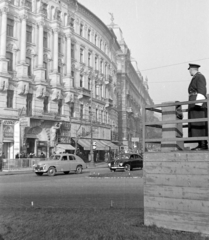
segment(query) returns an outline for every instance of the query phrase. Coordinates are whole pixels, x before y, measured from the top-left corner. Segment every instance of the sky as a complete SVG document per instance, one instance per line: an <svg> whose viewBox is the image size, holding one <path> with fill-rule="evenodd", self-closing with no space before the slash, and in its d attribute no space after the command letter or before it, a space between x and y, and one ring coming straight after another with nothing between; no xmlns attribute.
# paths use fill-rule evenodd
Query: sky
<svg viewBox="0 0 209 240"><path fill-rule="evenodd" d="M149 93L155 104L172 101L188 101L188 86L191 80L191 77L188 70L188 63L195 63L201 65L199 70L206 78L209 92L209 0L78 0L78 2L85 6L96 15L106 24L110 24L110 16L109 12L114 14L114 23L118 25L121 29L126 43L131 51L131 55L138 63L139 70L144 78L148 77Z"/></svg>

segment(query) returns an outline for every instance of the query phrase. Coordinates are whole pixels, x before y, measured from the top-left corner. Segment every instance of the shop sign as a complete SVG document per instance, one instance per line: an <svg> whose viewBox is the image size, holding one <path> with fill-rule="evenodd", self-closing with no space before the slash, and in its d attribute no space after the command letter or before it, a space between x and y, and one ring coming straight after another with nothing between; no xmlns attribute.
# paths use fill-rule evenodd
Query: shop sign
<svg viewBox="0 0 209 240"><path fill-rule="evenodd" d="M139 137L132 137L132 142L139 142Z"/></svg>
<svg viewBox="0 0 209 240"><path fill-rule="evenodd" d="M29 127L30 127L30 117L22 117L18 120L20 121L20 126Z"/></svg>
<svg viewBox="0 0 209 240"><path fill-rule="evenodd" d="M60 136L58 139L58 143L69 143L70 145L71 141L71 138L66 136Z"/></svg>
<svg viewBox="0 0 209 240"><path fill-rule="evenodd" d="M12 139L13 141L14 135L14 125L3 125L3 137L7 139Z"/></svg>

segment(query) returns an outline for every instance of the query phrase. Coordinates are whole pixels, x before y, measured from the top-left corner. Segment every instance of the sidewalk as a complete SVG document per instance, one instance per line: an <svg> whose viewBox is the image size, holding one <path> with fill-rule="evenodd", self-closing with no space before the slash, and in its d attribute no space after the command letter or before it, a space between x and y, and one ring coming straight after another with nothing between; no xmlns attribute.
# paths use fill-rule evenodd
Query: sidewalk
<svg viewBox="0 0 209 240"><path fill-rule="evenodd" d="M31 168L21 168L17 169L4 169L1 171L0 172L0 176L5 175L11 175L24 174L28 174L33 173L33 169ZM94 163L94 165L89 163L86 163L87 167L88 168L84 168L84 170L87 169L103 168L107 168L107 163L105 162L102 162L98 163Z"/></svg>

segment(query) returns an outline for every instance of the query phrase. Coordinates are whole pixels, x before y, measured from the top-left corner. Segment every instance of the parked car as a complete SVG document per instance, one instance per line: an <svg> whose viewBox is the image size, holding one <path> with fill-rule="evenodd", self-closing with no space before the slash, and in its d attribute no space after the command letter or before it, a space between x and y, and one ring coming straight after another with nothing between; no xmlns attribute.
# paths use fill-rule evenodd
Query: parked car
<svg viewBox="0 0 209 240"><path fill-rule="evenodd" d="M108 163L108 167L109 167L111 171L116 171L118 169L122 169L126 171L130 171L135 168L143 168L143 158L142 154L134 154L127 153L120 155L113 160L112 162Z"/></svg>
<svg viewBox="0 0 209 240"><path fill-rule="evenodd" d="M85 168L87 167L85 163L79 156L73 154L69 154L64 153L60 154L55 154L50 157L50 158L43 161L41 161L37 164L34 165L34 171L38 176L42 176L45 172L46 173L50 176L54 176L56 173L61 172L66 173L64 174L69 174L70 171L73 171L80 174L81 173L82 173L83 168Z"/></svg>

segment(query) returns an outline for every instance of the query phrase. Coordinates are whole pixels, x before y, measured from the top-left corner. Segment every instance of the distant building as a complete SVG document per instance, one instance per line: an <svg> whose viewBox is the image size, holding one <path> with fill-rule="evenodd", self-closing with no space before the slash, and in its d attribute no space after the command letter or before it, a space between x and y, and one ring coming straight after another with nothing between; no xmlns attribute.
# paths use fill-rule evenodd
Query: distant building
<svg viewBox="0 0 209 240"><path fill-rule="evenodd" d="M32 152L39 156L42 151L48 156L56 147L56 136L59 143L68 144L79 135L79 144L83 150L90 150L90 117L91 111L94 128L93 137L97 144L97 150L106 150L115 146L111 141L117 143L118 139L118 120L117 97L114 92L117 87L117 52L121 49L112 31L96 16L86 8L74 0L47 1L27 0L2 0L0 4L0 96L0 116L1 122L0 145L7 158L13 158L18 153L23 151L28 154ZM90 100L92 95L92 106Z"/></svg>
<svg viewBox="0 0 209 240"><path fill-rule="evenodd" d="M113 23L108 28L112 29L117 37L117 40L120 46L120 51L117 56L117 88L116 88L118 103L118 134L119 146L127 152L132 151L136 151L141 149L142 141L142 109L144 105L149 105L154 104L149 94L148 89L148 80L146 79L144 80L138 68L137 62L131 57L130 51L127 45L124 40L121 29Z"/></svg>

